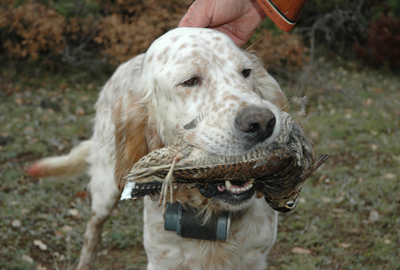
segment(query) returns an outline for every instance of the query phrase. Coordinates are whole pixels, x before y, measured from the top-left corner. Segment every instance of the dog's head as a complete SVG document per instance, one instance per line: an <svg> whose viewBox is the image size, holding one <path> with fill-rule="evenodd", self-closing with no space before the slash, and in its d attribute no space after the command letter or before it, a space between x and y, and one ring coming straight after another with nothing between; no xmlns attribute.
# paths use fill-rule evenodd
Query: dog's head
<svg viewBox="0 0 400 270"><path fill-rule="evenodd" d="M211 29L179 28L167 33L155 41L147 51L142 65L140 78L129 97L123 97L123 101L117 106L116 121L117 125L116 136L117 177L123 175L145 152L164 145L169 145L182 140L203 150L219 155L241 155L257 147L266 145L273 141L279 133L281 124L280 112L286 105L286 99L276 81L265 71L256 57L239 49L230 38L224 34ZM196 190L180 190L187 203L198 206L205 205L210 208L236 210L248 206L255 192L250 183L227 183L218 184L218 194L210 199L205 198ZM119 164L127 164L123 167L118 169ZM141 154L129 153L135 150Z"/></svg>

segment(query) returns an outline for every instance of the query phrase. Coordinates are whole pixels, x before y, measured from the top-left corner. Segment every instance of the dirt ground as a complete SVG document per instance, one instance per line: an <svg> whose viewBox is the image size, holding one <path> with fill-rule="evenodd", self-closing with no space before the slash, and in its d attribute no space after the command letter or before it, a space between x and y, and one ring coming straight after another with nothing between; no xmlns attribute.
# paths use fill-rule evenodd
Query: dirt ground
<svg viewBox="0 0 400 270"><path fill-rule="evenodd" d="M270 269L399 269L400 250L400 82L397 75L385 70L377 71L364 68L358 64L341 59L318 57L310 71L298 75L309 79L292 85L284 78L277 78L291 102L291 113L294 118L302 122L306 133L316 144L318 157L328 152L332 156L304 185L300 202L295 211L279 215L278 238L268 258ZM94 78L77 70L65 75L43 72L36 73L26 68L8 67L1 68L0 120L0 269L73 269L76 265L83 240L82 236L90 213L90 199L87 192L87 177L67 180L29 178L25 172L28 165L38 158L66 153L76 144L90 137L94 112L94 104L101 87L110 74L103 74ZM98 269L145 269L146 257L142 243L142 203L123 202L118 205L104 227L102 245L97 264ZM300 98L306 94L310 100L305 117L300 112Z"/></svg>

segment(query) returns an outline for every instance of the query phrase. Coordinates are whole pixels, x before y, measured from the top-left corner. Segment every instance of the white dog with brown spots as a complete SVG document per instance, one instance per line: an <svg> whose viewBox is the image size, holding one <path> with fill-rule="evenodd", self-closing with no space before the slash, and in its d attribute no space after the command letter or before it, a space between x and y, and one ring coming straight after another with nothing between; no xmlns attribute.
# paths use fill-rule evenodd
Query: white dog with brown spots
<svg viewBox="0 0 400 270"><path fill-rule="evenodd" d="M155 41L145 54L140 55L121 65L104 87L96 104L96 113L93 137L81 143L66 156L46 158L32 165L29 171L32 175L72 177L83 173L87 170L91 178L89 187L92 201L92 212L85 234L85 239L79 262L78 269L89 269L93 267L100 242L102 225L106 220L119 199L124 182L116 181L127 174L136 161L151 151L174 143L181 139L199 148L220 155L240 155L262 144L266 145L276 138L281 126L280 111L286 107L286 99L278 84L266 71L255 56L243 51L226 35L211 29L179 28L167 33ZM187 203L194 205L201 205L221 211L227 210L232 212L231 228L228 242L199 240L182 238L174 232L165 231L162 209L157 202L145 197L144 202L144 244L148 258L148 269L236 269L265 269L267 255L276 238L277 226L277 213L251 188L242 189L232 184L220 190L224 193L223 199L203 197L196 188L188 191Z"/></svg>

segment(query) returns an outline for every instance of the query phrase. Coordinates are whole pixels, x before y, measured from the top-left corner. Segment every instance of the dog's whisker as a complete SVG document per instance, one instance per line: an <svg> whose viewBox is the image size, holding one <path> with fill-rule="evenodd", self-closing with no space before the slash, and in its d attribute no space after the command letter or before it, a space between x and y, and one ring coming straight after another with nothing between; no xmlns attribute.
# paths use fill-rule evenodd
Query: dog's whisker
<svg viewBox="0 0 400 270"><path fill-rule="evenodd" d="M268 33L265 34L258 40L251 45L249 47L244 50L245 51L247 51L252 47L262 40Z"/></svg>
<svg viewBox="0 0 400 270"><path fill-rule="evenodd" d="M113 138L115 138L115 134L114 136L110 137L110 139L109 139L103 144L96 149L92 152L85 158L87 158L94 154L95 153L100 149L102 148L109 143L110 143Z"/></svg>

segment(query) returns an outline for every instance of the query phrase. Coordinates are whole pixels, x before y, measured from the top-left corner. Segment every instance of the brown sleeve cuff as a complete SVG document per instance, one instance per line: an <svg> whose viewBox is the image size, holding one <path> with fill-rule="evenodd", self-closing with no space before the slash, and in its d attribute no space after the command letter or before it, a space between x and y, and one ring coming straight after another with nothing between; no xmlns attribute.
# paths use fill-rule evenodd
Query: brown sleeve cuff
<svg viewBox="0 0 400 270"><path fill-rule="evenodd" d="M307 0L257 0L258 3L264 11L270 18L281 30L289 32L293 28L301 14L302 11L305 5Z"/></svg>

